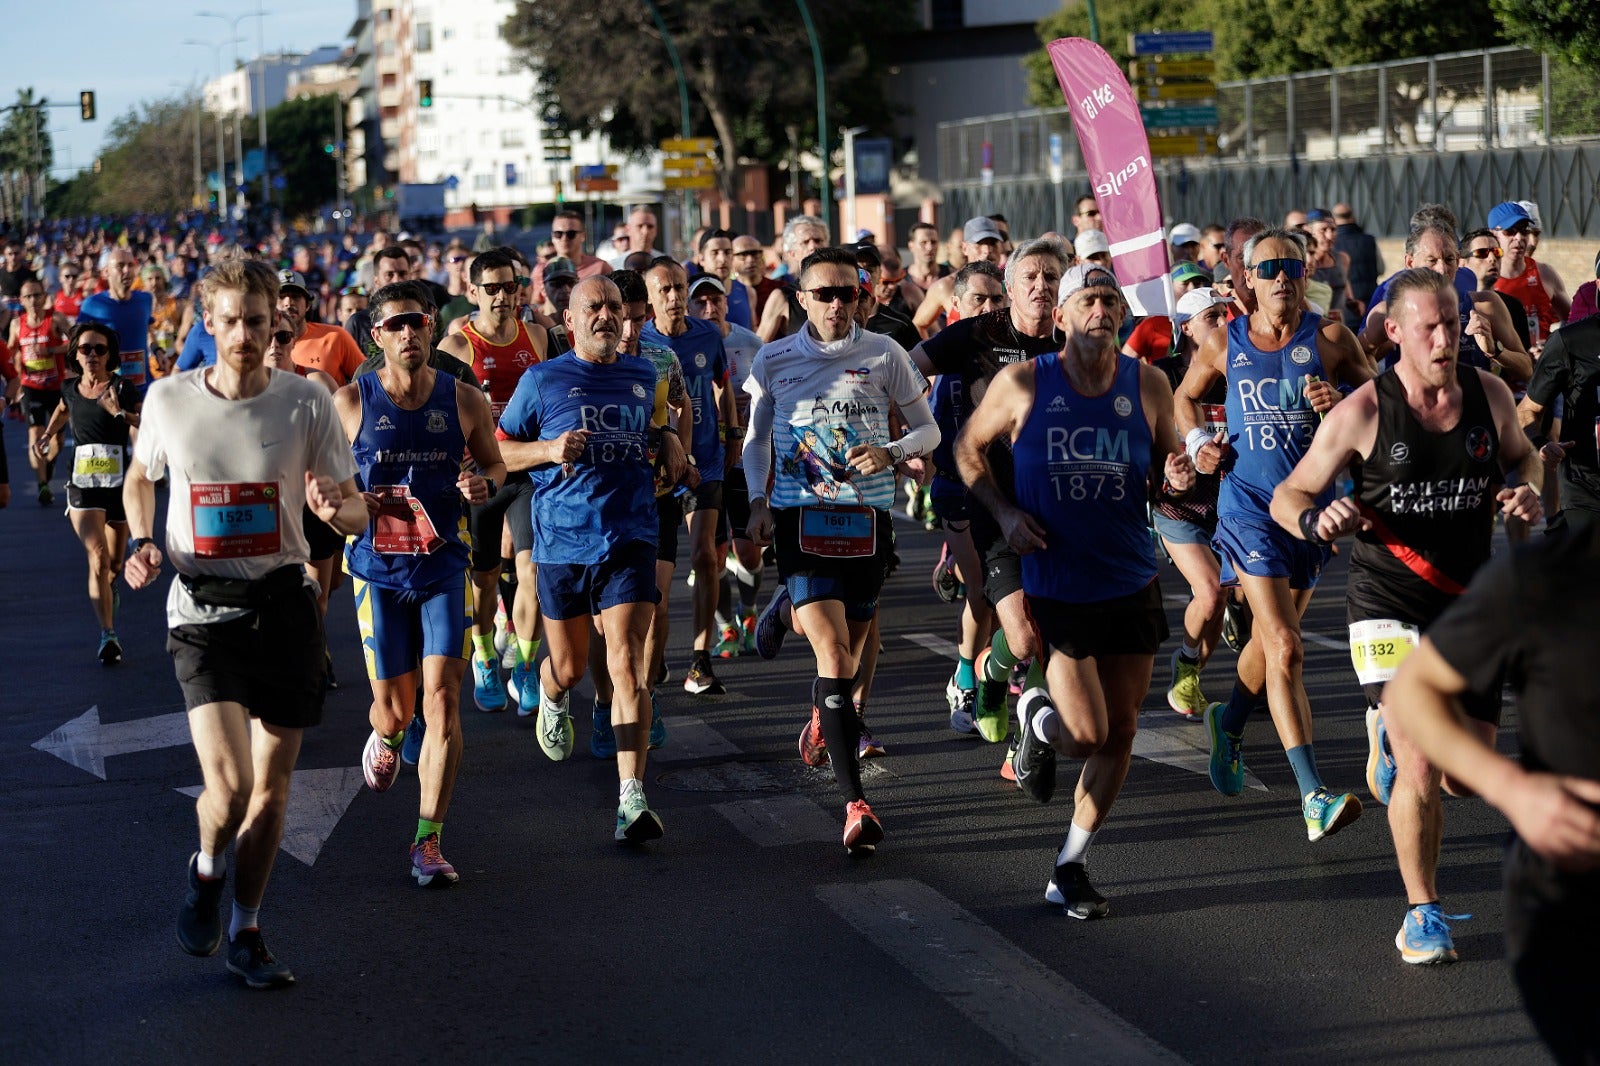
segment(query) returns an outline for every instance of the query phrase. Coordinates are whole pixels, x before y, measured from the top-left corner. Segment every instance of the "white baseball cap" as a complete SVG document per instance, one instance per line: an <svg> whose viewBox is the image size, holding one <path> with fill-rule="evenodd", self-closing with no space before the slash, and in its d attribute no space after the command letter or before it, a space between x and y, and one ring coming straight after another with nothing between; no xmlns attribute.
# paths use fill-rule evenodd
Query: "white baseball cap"
<svg viewBox="0 0 1600 1066"><path fill-rule="evenodd" d="M1216 292L1214 288L1203 287L1190 290L1177 300L1175 320L1180 324L1203 312L1211 306L1230 303L1229 299Z"/></svg>
<svg viewBox="0 0 1600 1066"><path fill-rule="evenodd" d="M1198 244L1201 240L1201 232L1194 224L1184 222L1175 225L1170 229L1169 243L1174 247L1179 247L1183 245L1193 243Z"/></svg>
<svg viewBox="0 0 1600 1066"><path fill-rule="evenodd" d="M1074 242L1074 248L1077 256L1081 259L1086 259L1092 255L1100 253L1110 253L1110 243L1104 232L1100 230L1087 230L1078 234Z"/></svg>
<svg viewBox="0 0 1600 1066"><path fill-rule="evenodd" d="M1519 201L1517 202L1528 215L1534 229L1542 232L1542 222L1539 208L1536 202L1530 201Z"/></svg>
<svg viewBox="0 0 1600 1066"><path fill-rule="evenodd" d="M1120 290L1120 286L1115 276L1109 269L1096 263L1081 263L1071 267L1064 273L1058 288L1058 305L1080 290L1091 287L1107 287Z"/></svg>

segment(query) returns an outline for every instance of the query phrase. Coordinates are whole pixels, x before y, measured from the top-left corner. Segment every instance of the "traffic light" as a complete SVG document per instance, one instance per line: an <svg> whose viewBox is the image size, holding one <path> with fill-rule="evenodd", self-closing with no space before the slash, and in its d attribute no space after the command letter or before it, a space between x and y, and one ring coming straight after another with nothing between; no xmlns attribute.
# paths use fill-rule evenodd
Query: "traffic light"
<svg viewBox="0 0 1600 1066"><path fill-rule="evenodd" d="M418 84L419 86L419 103L421 108L431 108L433 105L433 83L431 79L420 79Z"/></svg>
<svg viewBox="0 0 1600 1066"><path fill-rule="evenodd" d="M95 95L94 91L80 91L80 112L83 121L93 121L96 116Z"/></svg>

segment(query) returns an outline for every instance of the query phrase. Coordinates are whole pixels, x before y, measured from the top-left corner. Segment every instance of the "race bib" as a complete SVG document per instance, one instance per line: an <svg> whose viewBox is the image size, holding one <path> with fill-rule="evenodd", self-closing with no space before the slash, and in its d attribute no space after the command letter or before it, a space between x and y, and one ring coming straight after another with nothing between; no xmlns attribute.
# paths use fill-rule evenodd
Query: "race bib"
<svg viewBox="0 0 1600 1066"><path fill-rule="evenodd" d="M123 449L121 445L107 444L79 444L74 451L71 484L80 488L113 488L121 485L123 480Z"/></svg>
<svg viewBox="0 0 1600 1066"><path fill-rule="evenodd" d="M129 352L123 352L119 354L119 365L116 371L120 377L137 386L144 385L146 378L146 362L144 350Z"/></svg>
<svg viewBox="0 0 1600 1066"><path fill-rule="evenodd" d="M258 483L198 483L190 485L190 502L194 533L194 549L197 557L219 559L275 555L281 551L281 493L277 482Z"/></svg>
<svg viewBox="0 0 1600 1066"><path fill-rule="evenodd" d="M1418 628L1413 625L1391 620L1366 620L1349 625L1349 636L1352 661L1359 681L1362 685L1383 684L1393 679L1401 662L1417 647L1420 637Z"/></svg>
<svg viewBox="0 0 1600 1066"><path fill-rule="evenodd" d="M379 509L372 519L372 542L374 550L379 554L400 555L430 554L446 543L439 536L421 501L413 497L406 485L375 486L371 489L379 498Z"/></svg>
<svg viewBox="0 0 1600 1066"><path fill-rule="evenodd" d="M829 558L859 558L873 556L875 548L875 530L876 512L870 507L807 506L801 509L800 530L800 548L804 553Z"/></svg>
<svg viewBox="0 0 1600 1066"><path fill-rule="evenodd" d="M36 374L50 372L56 368L56 361L53 355L29 357L24 359L24 371Z"/></svg>

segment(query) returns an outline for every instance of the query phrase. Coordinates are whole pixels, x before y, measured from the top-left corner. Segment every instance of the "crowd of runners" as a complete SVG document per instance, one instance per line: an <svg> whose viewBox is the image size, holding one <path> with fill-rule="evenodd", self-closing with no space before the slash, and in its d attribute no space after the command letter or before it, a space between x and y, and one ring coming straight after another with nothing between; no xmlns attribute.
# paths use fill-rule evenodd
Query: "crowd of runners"
<svg viewBox="0 0 1600 1066"><path fill-rule="evenodd" d="M1355 823L1364 799L1318 769L1299 624L1332 551L1347 551L1351 682L1365 693L1369 750L1364 798L1385 807L1406 901L1395 945L1405 963L1457 958L1437 879L1445 793L1485 795L1514 824L1512 958L1531 1013L1554 1048L1577 1037L1561 1009L1587 988L1553 980L1550 960L1600 936L1583 903L1600 855L1600 737L1561 657L1589 633L1582 609L1541 605L1595 584L1600 506L1600 323L1591 279L1569 292L1538 252L1538 205L1507 200L1476 226L1440 204L1419 205L1392 273L1347 206L1169 229L1173 315L1132 318L1093 197L1081 198L1066 230L1015 240L1003 216L976 216L948 235L919 222L902 250L862 239L838 247L817 217L791 216L770 250L752 235L704 229L681 260L658 251L655 214L640 207L612 237L613 260L589 254L582 214L557 213L549 252L399 239L230 243L187 217L57 226L6 241L0 287L6 401L23 421L39 505L65 504L84 551L100 663L119 663L118 588L145 589L169 571L167 637L205 780L178 939L194 955L217 952L254 988L293 981L262 940L258 920L303 729L317 724L334 677L329 647L360 642L372 695L364 780L383 793L411 763L422 786L409 872L424 887L457 882L441 839L464 749L463 703L530 717L544 757L615 759L620 783L613 837L630 846L664 837L667 822L646 797L648 754L671 741L659 694L675 682L696 699L725 694L717 665L741 656L805 655L816 663L809 701L751 712L794 715L799 759L833 769L850 854L870 856L894 825L864 794L862 761L890 754L867 724L879 649L879 593L897 569L895 508L928 523L945 542L932 584L959 633L956 670L923 695L954 730L997 745L998 773L1039 804L1073 771L1070 823L1047 876L1046 898L1080 920L1109 914L1088 863L1128 773L1139 716L1153 677L1210 751L1210 785L1233 798L1276 738L1297 784L1297 815L1312 844ZM1506 686L1519 695L1520 764L1493 752ZM358 631L324 633L330 595L353 596ZM1170 618L1157 575L1165 558L1182 578L1188 604ZM1222 642L1238 652L1231 677L1211 665ZM1497 521L1523 550L1495 552ZM235 902L222 914L231 843ZM585 677L594 705L571 707Z"/></svg>

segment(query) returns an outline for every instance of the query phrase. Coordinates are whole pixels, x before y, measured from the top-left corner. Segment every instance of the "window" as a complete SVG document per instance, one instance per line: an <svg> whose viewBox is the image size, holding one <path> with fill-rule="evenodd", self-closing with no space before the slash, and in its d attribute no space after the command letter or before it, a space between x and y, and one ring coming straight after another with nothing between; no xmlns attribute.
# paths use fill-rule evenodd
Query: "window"
<svg viewBox="0 0 1600 1066"><path fill-rule="evenodd" d="M443 26L440 31L442 40L447 41L454 39L455 33L454 27L448 26Z"/></svg>
<svg viewBox="0 0 1600 1066"><path fill-rule="evenodd" d="M415 29L415 51L419 53L432 52L432 27L431 22L417 22Z"/></svg>
<svg viewBox="0 0 1600 1066"><path fill-rule="evenodd" d="M480 173L473 175L473 189L476 191L493 190L495 182L495 175L491 173L487 174Z"/></svg>
<svg viewBox="0 0 1600 1066"><path fill-rule="evenodd" d="M520 148L525 146L525 139L524 132L520 129L502 129L500 139L500 145L504 148Z"/></svg>

